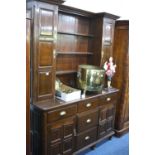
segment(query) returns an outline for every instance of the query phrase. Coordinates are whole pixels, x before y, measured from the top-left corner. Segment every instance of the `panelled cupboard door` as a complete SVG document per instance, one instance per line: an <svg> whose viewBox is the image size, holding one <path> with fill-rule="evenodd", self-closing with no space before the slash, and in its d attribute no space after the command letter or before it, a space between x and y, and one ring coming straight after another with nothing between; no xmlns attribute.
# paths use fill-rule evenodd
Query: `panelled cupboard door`
<svg viewBox="0 0 155 155"><path fill-rule="evenodd" d="M34 11L34 25L33 30L34 28L33 45L33 66L34 70L33 74L33 98L35 102L43 100L50 99L54 96L55 92L54 94L55 68L55 55L57 32L58 11L58 6L53 5L44 3L35 3Z"/></svg>
<svg viewBox="0 0 155 155"><path fill-rule="evenodd" d="M113 129L114 123L114 117L115 113L114 109L115 107L113 103L108 103L110 104L106 104L106 105L101 107L100 110L99 117L99 121L98 136L99 138L104 136L105 134Z"/></svg>
<svg viewBox="0 0 155 155"><path fill-rule="evenodd" d="M106 62L104 61L108 61L109 57L113 55L113 46L114 34L115 20L106 18L104 18L103 21L103 32L102 37L103 35L102 46L101 61L101 65L102 65Z"/></svg>
<svg viewBox="0 0 155 155"><path fill-rule="evenodd" d="M54 155L61 154L68 155L73 153L75 146L74 147L75 128L75 117L70 117L72 118L69 118L62 120L56 122L51 125L49 125L47 134L48 142L48 148L50 148L48 152L49 155Z"/></svg>

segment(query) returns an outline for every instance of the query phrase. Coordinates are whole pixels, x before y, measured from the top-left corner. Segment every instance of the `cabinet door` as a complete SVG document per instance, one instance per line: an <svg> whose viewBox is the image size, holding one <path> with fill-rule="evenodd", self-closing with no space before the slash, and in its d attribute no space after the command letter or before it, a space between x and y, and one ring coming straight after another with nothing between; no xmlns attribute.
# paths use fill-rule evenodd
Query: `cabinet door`
<svg viewBox="0 0 155 155"><path fill-rule="evenodd" d="M52 150L55 149L53 150L57 153L58 149L59 150L58 154L66 154L64 155L71 154L74 150L74 141L75 123L75 117L71 117L71 118L64 119L56 122L48 127L48 131L47 135L48 141L48 149L51 154L52 155Z"/></svg>
<svg viewBox="0 0 155 155"><path fill-rule="evenodd" d="M115 20L106 18L104 18L103 23L103 32L102 37L103 35L102 46L101 60L101 64L102 66L105 62L106 61L110 58L109 57L113 55L113 46L114 32Z"/></svg>
<svg viewBox="0 0 155 155"><path fill-rule="evenodd" d="M100 108L99 121L98 136L99 138L104 136L105 134L113 129L114 123L115 107L113 103L109 103L105 105Z"/></svg>
<svg viewBox="0 0 155 155"><path fill-rule="evenodd" d="M106 127L107 123L106 116L107 110L106 106L102 106L101 110L100 108L99 119L99 124L98 133L98 137L101 137L105 135L106 134L106 130L107 128Z"/></svg>
<svg viewBox="0 0 155 155"><path fill-rule="evenodd" d="M39 3L35 3L33 19L34 22L33 27L33 47L32 45L33 51L33 80L33 98L34 102L36 102L42 100L50 99L54 96L55 92L54 94L55 68L55 57L56 39L57 29L58 11L58 7L54 5L42 3L37 2Z"/></svg>
<svg viewBox="0 0 155 155"><path fill-rule="evenodd" d="M51 145L50 149L48 151L48 155L62 155L61 151L62 153L62 143L60 142L58 143L54 143L56 144Z"/></svg>
<svg viewBox="0 0 155 155"><path fill-rule="evenodd" d="M73 151L74 147L74 142L72 136L71 138L65 139L63 142L63 155L71 155Z"/></svg>

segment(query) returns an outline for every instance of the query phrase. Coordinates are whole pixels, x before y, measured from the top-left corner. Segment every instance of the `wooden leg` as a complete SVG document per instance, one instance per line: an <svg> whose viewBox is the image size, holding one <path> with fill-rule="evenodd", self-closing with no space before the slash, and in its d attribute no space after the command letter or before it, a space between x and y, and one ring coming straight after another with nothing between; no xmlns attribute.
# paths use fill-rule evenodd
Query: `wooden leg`
<svg viewBox="0 0 155 155"><path fill-rule="evenodd" d="M94 150L96 147L96 145L94 145L89 148L92 150Z"/></svg>
<svg viewBox="0 0 155 155"><path fill-rule="evenodd" d="M112 136L110 136L109 139L110 141L112 138Z"/></svg>

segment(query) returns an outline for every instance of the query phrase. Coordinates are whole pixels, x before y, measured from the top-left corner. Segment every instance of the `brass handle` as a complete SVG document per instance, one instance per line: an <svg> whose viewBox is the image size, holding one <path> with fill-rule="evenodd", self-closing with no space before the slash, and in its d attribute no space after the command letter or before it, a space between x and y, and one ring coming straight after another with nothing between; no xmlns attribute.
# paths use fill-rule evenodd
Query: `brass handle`
<svg viewBox="0 0 155 155"><path fill-rule="evenodd" d="M48 76L49 76L49 72L46 72L45 75Z"/></svg>
<svg viewBox="0 0 155 155"><path fill-rule="evenodd" d="M106 100L109 101L112 99L108 97Z"/></svg>
<svg viewBox="0 0 155 155"><path fill-rule="evenodd" d="M85 140L89 140L90 138L90 136L86 136L85 139Z"/></svg>
<svg viewBox="0 0 155 155"><path fill-rule="evenodd" d="M90 108L92 104L91 103L87 103L86 105L87 109L89 106Z"/></svg>
<svg viewBox="0 0 155 155"><path fill-rule="evenodd" d="M53 58L55 59L57 54L55 48L53 51Z"/></svg>
<svg viewBox="0 0 155 155"><path fill-rule="evenodd" d="M66 111L61 111L60 114L60 116L62 116L66 115Z"/></svg>
<svg viewBox="0 0 155 155"><path fill-rule="evenodd" d="M101 57L103 60L104 53L103 49L101 53Z"/></svg>
<svg viewBox="0 0 155 155"><path fill-rule="evenodd" d="M86 122L86 123L90 123L92 120L91 119L87 119Z"/></svg>
<svg viewBox="0 0 155 155"><path fill-rule="evenodd" d="M77 135L75 127L73 130L74 134L75 137Z"/></svg>

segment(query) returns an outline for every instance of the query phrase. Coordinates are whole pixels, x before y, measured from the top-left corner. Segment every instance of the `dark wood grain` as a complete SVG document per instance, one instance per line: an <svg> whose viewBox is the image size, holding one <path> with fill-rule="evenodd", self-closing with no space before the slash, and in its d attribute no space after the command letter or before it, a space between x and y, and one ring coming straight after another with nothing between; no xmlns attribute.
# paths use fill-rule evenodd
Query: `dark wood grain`
<svg viewBox="0 0 155 155"><path fill-rule="evenodd" d="M81 132L85 130L90 129L92 127L96 126L98 123L98 109L94 109L96 110L91 110L90 112L90 110L83 113L78 114L77 123L77 132Z"/></svg>
<svg viewBox="0 0 155 155"><path fill-rule="evenodd" d="M77 150L80 149L85 146L95 141L97 137L97 129L95 126L94 128L90 128L92 129L85 131L87 132L83 132L77 136L77 143L76 141L77 145Z"/></svg>
<svg viewBox="0 0 155 155"><path fill-rule="evenodd" d="M113 55L113 44L114 32L115 20L113 19L107 18L103 18L103 16L99 16L99 17L94 18L94 24L93 22L94 32L94 39L93 46L94 56L93 61L95 65L100 66L102 67L105 61L107 61L109 57ZM97 28L97 29L94 28L98 27Z"/></svg>
<svg viewBox="0 0 155 155"><path fill-rule="evenodd" d="M125 20L127 21L117 21L116 24L115 32L114 53L114 58L117 64L116 73L113 80L113 86L118 88L120 89L119 98L117 105L117 108L115 126L116 132L120 135L124 133L126 132L124 131L128 131L129 123L129 81L129 60L128 56L129 36L129 21Z"/></svg>
<svg viewBox="0 0 155 155"><path fill-rule="evenodd" d="M57 122L53 124L48 127L48 137L49 153L51 155L59 154L61 153L66 154L70 154L75 151L74 150L75 146L74 145L75 141L74 132L76 122L75 121L75 117L71 117Z"/></svg>
<svg viewBox="0 0 155 155"><path fill-rule="evenodd" d="M31 147L30 140L30 40L31 30L30 32L31 28L30 30L31 25L31 21L30 19L26 19L26 155L30 155L30 145Z"/></svg>
<svg viewBox="0 0 155 155"><path fill-rule="evenodd" d="M95 109L98 105L98 100L94 100L90 99L92 100L87 100L83 102L79 102L78 107L78 112L82 112L87 111L93 109Z"/></svg>
<svg viewBox="0 0 155 155"><path fill-rule="evenodd" d="M33 70L32 75L33 78L32 83L32 96L33 102L37 102L43 100L48 100L53 98L55 94L55 64L56 55L55 57L56 43L57 28L56 30L58 19L58 6L45 3L37 2L27 3L27 9L33 10L32 11L33 22L32 27L33 31L32 36L32 66Z"/></svg>
<svg viewBox="0 0 155 155"><path fill-rule="evenodd" d="M33 155L55 155L61 154L68 155L75 154L78 152L96 144L102 140L110 137L114 134L113 127L115 112L115 106L117 98L117 89L106 91L87 94L85 98L68 102L63 101L55 98L55 77L59 78L63 83L76 88L77 72L79 64L94 64L102 67L103 62L113 53L113 41L115 20L119 17L114 15L106 13L94 13L66 6L56 4L56 0L52 1L52 0L48 3L43 0L40 3L39 0L27 3L27 9L32 10L32 34L31 38L32 60L32 78L31 82L32 88L32 104L31 110L32 118L31 122L32 128L32 151Z"/></svg>
<svg viewBox="0 0 155 155"><path fill-rule="evenodd" d="M73 106L70 106L60 109L53 111L48 112L47 117L47 122L49 123L56 120L63 119L70 116L75 115L77 111L77 106L75 105L71 105ZM64 115L60 114L64 112L65 114Z"/></svg>
<svg viewBox="0 0 155 155"><path fill-rule="evenodd" d="M113 126L115 113L115 106L116 100L110 100L113 102L107 102L101 105L97 104L98 103L104 102L104 98L108 95L110 97L117 93L118 90L114 90L113 92L108 91L103 94L99 94L87 96L85 99L81 99L78 101L65 102L58 100L48 101L49 103L46 101L39 103L33 105L33 114L35 122L33 126L34 135L33 133L33 139L35 139L34 148L34 155L46 155L55 153L60 154L75 154L81 150L86 149L94 145L103 139L108 138L114 134L113 130ZM82 105L84 103L90 103L95 104L95 109L89 108L78 112L76 108L78 105ZM66 110L67 114L61 117L60 117L59 113ZM106 120L105 125L105 132L103 135L104 129L104 120ZM87 123L88 119L92 120Z"/></svg>

